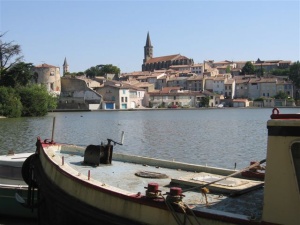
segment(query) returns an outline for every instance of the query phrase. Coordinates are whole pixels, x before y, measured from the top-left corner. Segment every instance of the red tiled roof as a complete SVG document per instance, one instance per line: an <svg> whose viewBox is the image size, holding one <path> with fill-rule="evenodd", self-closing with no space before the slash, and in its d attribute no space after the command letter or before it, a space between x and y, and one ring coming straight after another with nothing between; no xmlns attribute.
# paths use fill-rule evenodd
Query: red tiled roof
<svg viewBox="0 0 300 225"><path fill-rule="evenodd" d="M148 60L145 64L154 63L162 61L170 61L180 59L187 59L187 57L183 56L182 56L179 54L174 54L176 55L171 55L158 57L152 58Z"/></svg>

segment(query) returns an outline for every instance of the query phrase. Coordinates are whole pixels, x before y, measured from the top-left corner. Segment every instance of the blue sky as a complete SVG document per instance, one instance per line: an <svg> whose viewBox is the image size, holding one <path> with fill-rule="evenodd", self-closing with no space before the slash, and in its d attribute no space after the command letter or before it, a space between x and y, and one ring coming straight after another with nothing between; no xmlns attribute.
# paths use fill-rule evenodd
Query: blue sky
<svg viewBox="0 0 300 225"><path fill-rule="evenodd" d="M147 32L149 31L153 47L154 57L176 54L180 54L193 59L196 64L208 59L217 61L228 60L244 61L260 59L265 60L278 59L296 61L300 59L300 5L299 0L289 1L273 1L269 0L255 1L232 0L206 1L202 0L170 1L145 1L141 0L105 1L98 0L88 1L79 0L51 1L28 1L0 0L0 33L6 33L3 39L7 41L13 41L21 46L25 61L37 65L45 63L61 67L66 56L71 72L84 71L92 66L100 64L112 64L119 67L122 72L140 71L143 60Z"/></svg>

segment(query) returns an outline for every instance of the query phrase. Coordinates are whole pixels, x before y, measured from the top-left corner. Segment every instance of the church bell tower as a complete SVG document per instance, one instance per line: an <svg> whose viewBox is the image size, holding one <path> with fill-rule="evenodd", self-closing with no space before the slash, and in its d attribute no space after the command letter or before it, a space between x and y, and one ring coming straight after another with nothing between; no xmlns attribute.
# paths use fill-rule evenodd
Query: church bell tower
<svg viewBox="0 0 300 225"><path fill-rule="evenodd" d="M145 63L150 59L153 57L153 45L152 47L151 42L149 32L147 34L146 45L144 47L144 58L143 62Z"/></svg>
<svg viewBox="0 0 300 225"><path fill-rule="evenodd" d="M64 75L69 72L69 66L67 62L66 57L65 57L63 65L63 75Z"/></svg>

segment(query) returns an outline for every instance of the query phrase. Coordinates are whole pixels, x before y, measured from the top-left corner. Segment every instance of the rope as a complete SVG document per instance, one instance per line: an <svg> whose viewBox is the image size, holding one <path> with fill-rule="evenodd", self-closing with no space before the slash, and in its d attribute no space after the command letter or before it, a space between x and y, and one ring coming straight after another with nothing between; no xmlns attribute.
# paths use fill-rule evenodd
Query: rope
<svg viewBox="0 0 300 225"><path fill-rule="evenodd" d="M186 204L181 200L183 198L176 198L176 196L167 196L167 198L165 198L163 197L168 208L172 215L176 221L178 225L185 225L187 221L185 220L188 220L191 225L193 225L194 224L190 217L188 215L186 211L187 208L191 213L195 220L198 225L201 225L198 219L194 213L192 209L191 210L187 204ZM177 205L182 211L184 214L184 220L182 223L179 217L176 213L173 207L173 205ZM179 201L172 201L176 199L180 199Z"/></svg>

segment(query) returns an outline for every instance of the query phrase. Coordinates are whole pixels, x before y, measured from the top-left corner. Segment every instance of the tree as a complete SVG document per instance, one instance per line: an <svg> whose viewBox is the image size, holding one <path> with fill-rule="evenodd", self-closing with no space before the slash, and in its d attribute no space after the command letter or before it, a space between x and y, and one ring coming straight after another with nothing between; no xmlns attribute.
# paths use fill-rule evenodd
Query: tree
<svg viewBox="0 0 300 225"><path fill-rule="evenodd" d="M0 86L0 115L7 117L19 117L21 116L22 108L22 104L19 96L14 89L10 87L6 87Z"/></svg>
<svg viewBox="0 0 300 225"><path fill-rule="evenodd" d="M19 55L22 53L21 52L21 48L20 45L16 44L13 44L13 42L3 42L2 39L4 35L5 34L0 34L0 82L2 79L4 75L5 77L6 72L12 67L16 64L20 62L23 57Z"/></svg>
<svg viewBox="0 0 300 225"><path fill-rule="evenodd" d="M87 77L92 78L97 77L95 76L100 76L100 68L97 66L93 66L95 67L92 67L86 70L85 73Z"/></svg>
<svg viewBox="0 0 300 225"><path fill-rule="evenodd" d="M8 87L25 86L30 83L31 83L33 75L32 74L32 70L33 65L34 64L30 63L19 62L10 68L5 72L5 76L3 76L0 84Z"/></svg>
<svg viewBox="0 0 300 225"><path fill-rule="evenodd" d="M200 103L202 107L208 107L209 106L209 102L210 98L209 96L204 96L206 97L201 97L201 99Z"/></svg>
<svg viewBox="0 0 300 225"><path fill-rule="evenodd" d="M288 68L284 68L286 69L273 69L271 72L272 75L279 76L288 76L289 75L290 69Z"/></svg>
<svg viewBox="0 0 300 225"><path fill-rule="evenodd" d="M251 74L255 74L255 68L253 64L249 61L248 61L242 69L241 74L244 75Z"/></svg>
<svg viewBox="0 0 300 225"><path fill-rule="evenodd" d="M105 76L107 74L113 74L117 75L120 74L120 68L116 67L118 66L113 66L112 64L109 64L105 65L98 65L90 68L85 71L86 76L90 78L93 78L97 76Z"/></svg>
<svg viewBox="0 0 300 225"><path fill-rule="evenodd" d="M226 67L226 73L231 73L231 69L229 65Z"/></svg>
<svg viewBox="0 0 300 225"><path fill-rule="evenodd" d="M276 99L287 99L289 96L284 92L280 91L273 97Z"/></svg>
<svg viewBox="0 0 300 225"><path fill-rule="evenodd" d="M22 114L22 116L43 116L47 114L49 110L55 109L57 104L57 100L55 96L50 95L44 86L34 85L29 85L31 86L21 87L18 91L18 92L20 96L23 107Z"/></svg>
<svg viewBox="0 0 300 225"><path fill-rule="evenodd" d="M98 66L100 67L100 76L105 76L107 74L113 74L117 75L120 74L120 68L116 67L118 66L113 66L112 64L108 64L106 65L102 65Z"/></svg>
<svg viewBox="0 0 300 225"><path fill-rule="evenodd" d="M290 66L289 77L289 79L293 82L296 88L300 88L300 62L298 61L294 63Z"/></svg>

